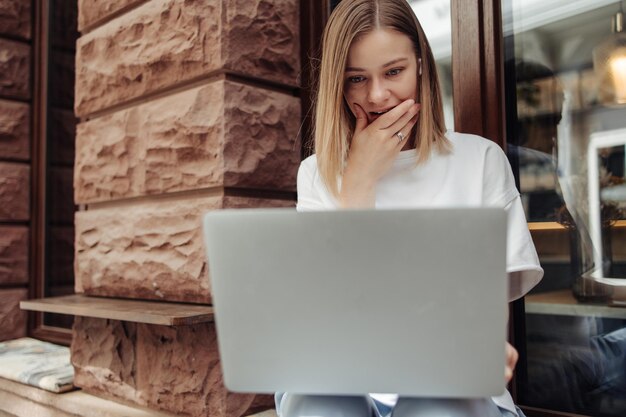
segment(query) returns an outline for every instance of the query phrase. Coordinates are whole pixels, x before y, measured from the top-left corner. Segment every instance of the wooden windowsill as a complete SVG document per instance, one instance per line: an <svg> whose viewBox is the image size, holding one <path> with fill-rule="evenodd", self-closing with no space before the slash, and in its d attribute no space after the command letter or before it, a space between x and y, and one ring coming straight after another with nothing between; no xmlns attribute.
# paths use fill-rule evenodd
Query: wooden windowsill
<svg viewBox="0 0 626 417"><path fill-rule="evenodd" d="M213 321L213 310L212 306L177 303L95 297L78 294L30 300L20 302L20 308L25 310L64 314L87 317L91 317L169 326L188 325Z"/></svg>

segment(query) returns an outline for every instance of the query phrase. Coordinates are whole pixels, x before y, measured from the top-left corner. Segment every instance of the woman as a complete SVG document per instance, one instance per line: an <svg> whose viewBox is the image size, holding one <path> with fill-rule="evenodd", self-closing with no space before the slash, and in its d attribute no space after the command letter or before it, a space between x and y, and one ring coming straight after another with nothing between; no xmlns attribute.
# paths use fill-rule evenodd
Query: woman
<svg viewBox="0 0 626 417"><path fill-rule="evenodd" d="M315 116L315 154L302 162L298 175L298 210L322 210L344 208L376 208L501 206L508 212L507 251L507 271L509 275L511 300L520 297L539 281L543 273L528 231L520 199L507 159L499 147L492 142L477 136L446 132L437 73L431 49L420 25L407 2L403 0L343 0L333 12L324 31ZM281 417L391 415L398 417L435 416L522 416L507 391L503 396L491 399L461 400L445 400L402 398L392 395L373 394L355 397L276 394L277 410ZM511 380L518 353L507 343L506 381Z"/></svg>

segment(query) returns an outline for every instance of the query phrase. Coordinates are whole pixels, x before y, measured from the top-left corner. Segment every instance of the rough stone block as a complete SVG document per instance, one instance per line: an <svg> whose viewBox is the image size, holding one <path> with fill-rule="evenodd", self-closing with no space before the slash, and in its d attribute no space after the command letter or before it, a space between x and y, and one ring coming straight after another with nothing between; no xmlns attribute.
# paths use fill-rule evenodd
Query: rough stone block
<svg viewBox="0 0 626 417"><path fill-rule="evenodd" d="M156 193L160 193L205 187L222 183L222 158L223 122L220 118L223 114L223 91L216 83L184 92L82 123L77 126L76 157L74 180L76 202L83 203Z"/></svg>
<svg viewBox="0 0 626 417"><path fill-rule="evenodd" d="M252 188L295 191L297 171L301 159L298 135L300 124L300 102L297 98L233 83L226 83L224 92L226 104L224 115L224 164L224 185L229 187Z"/></svg>
<svg viewBox="0 0 626 417"><path fill-rule="evenodd" d="M85 391L100 396L130 402L151 408L186 416L238 417L273 407L273 396L230 393L224 388L214 327L212 323L187 326L169 327L81 317L77 317L74 324L71 351L72 362L75 368L74 383Z"/></svg>
<svg viewBox="0 0 626 417"><path fill-rule="evenodd" d="M50 108L48 121L50 125L48 141L49 145L49 155L51 164L73 166L75 154L75 146L76 128L77 120L71 110L66 110L54 108Z"/></svg>
<svg viewBox="0 0 626 417"><path fill-rule="evenodd" d="M148 0L110 0L105 2L100 0L78 0L78 30L82 32L86 29L109 17L111 15L118 12L123 9L146 2Z"/></svg>
<svg viewBox="0 0 626 417"><path fill-rule="evenodd" d="M52 197L49 202L49 208L48 215L51 222L57 224L71 225L74 221L74 217L75 207L73 199L73 169L69 167L50 166L49 171L49 181L48 192Z"/></svg>
<svg viewBox="0 0 626 417"><path fill-rule="evenodd" d="M80 118L89 114L152 92L225 69L250 76L296 86L299 67L298 2L294 0L259 0L245 1L229 0L220 2L205 0L164 0L148 2L82 36L77 43L76 94L75 111Z"/></svg>
<svg viewBox="0 0 626 417"><path fill-rule="evenodd" d="M0 289L0 341L8 340L26 336L27 327L27 313L19 309L19 302L28 299L28 289Z"/></svg>
<svg viewBox="0 0 626 417"><path fill-rule="evenodd" d="M27 160L30 158L30 106L27 104L4 100L0 100L0 157Z"/></svg>
<svg viewBox="0 0 626 417"><path fill-rule="evenodd" d="M75 66L75 54L59 50L55 50L50 56L49 91L49 100L51 105L58 108L62 108L72 110L74 105Z"/></svg>
<svg viewBox="0 0 626 417"><path fill-rule="evenodd" d="M228 81L219 81L123 110L79 124L77 130L77 153L74 178L75 200L80 204L114 199L195 189L222 185L241 188L255 188L294 191L301 151L297 139L300 117L299 98Z"/></svg>
<svg viewBox="0 0 626 417"><path fill-rule="evenodd" d="M0 0L0 33L20 37L27 39L31 38L31 0Z"/></svg>
<svg viewBox="0 0 626 417"><path fill-rule="evenodd" d="M20 226L0 226L0 284L24 284L28 283L28 258L29 228Z"/></svg>
<svg viewBox="0 0 626 417"><path fill-rule="evenodd" d="M24 220L29 220L30 215L29 211L30 205L30 168L28 164L0 162L0 221L12 220L17 221Z"/></svg>
<svg viewBox="0 0 626 417"><path fill-rule="evenodd" d="M76 292L83 292L90 295L204 303L211 303L210 286L201 231L201 216L207 211L228 207L284 207L293 205L292 201L272 200L217 195L210 197L201 197L170 201L156 201L139 205L81 211L76 213L76 231L75 264Z"/></svg>
<svg viewBox="0 0 626 417"><path fill-rule="evenodd" d="M8 96L25 99L30 99L30 75L31 71L30 64L30 47L28 44L4 39L0 39L0 95Z"/></svg>
<svg viewBox="0 0 626 417"><path fill-rule="evenodd" d="M210 302L210 291L203 251L200 227L200 218L203 212L219 208L222 202L221 196L188 200L159 202L145 205L82 211L76 213L76 255L75 274L78 290L91 295L112 296L195 302Z"/></svg>
<svg viewBox="0 0 626 417"><path fill-rule="evenodd" d="M224 67L235 72L294 86L298 84L296 77L300 71L299 28L299 12L300 2L295 0L252 0L248 1L231 0L223 2L225 19L224 32L222 36Z"/></svg>

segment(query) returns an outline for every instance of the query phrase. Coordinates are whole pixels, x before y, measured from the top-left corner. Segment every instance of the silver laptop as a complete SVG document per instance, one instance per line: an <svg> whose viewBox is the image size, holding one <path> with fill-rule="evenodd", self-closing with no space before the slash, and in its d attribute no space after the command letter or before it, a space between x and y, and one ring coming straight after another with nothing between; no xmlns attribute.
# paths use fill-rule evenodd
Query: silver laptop
<svg viewBox="0 0 626 417"><path fill-rule="evenodd" d="M355 210L299 213L291 209L243 209L211 212L204 217L204 233L211 279L219 347L226 387L235 392L269 392L281 391L324 394L396 393L409 396L448 397L484 397L502 394L504 390L504 350L506 326L507 281L505 269L506 249L505 210L493 208L471 209Z"/></svg>

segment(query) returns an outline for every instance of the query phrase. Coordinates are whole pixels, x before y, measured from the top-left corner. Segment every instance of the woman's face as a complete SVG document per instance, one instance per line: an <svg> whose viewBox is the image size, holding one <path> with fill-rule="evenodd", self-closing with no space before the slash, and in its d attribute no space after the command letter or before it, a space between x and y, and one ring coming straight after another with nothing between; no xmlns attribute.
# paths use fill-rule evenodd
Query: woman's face
<svg viewBox="0 0 626 417"><path fill-rule="evenodd" d="M367 114L368 124L372 122L382 114L408 99L413 99L418 103L418 64L413 45L409 37L397 31L388 29L377 29L355 40L350 47L344 77L344 98L354 115L356 106L360 106Z"/></svg>

